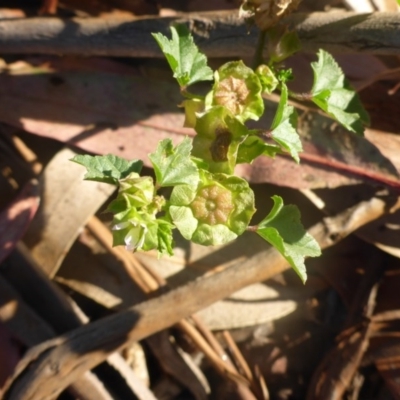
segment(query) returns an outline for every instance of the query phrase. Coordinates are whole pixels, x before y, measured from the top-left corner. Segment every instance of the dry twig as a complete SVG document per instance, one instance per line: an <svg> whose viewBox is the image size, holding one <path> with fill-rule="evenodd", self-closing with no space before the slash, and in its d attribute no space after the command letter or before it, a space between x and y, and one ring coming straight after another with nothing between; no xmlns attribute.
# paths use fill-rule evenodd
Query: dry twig
<svg viewBox="0 0 400 400"><path fill-rule="evenodd" d="M151 32L160 32L167 34L169 25L178 22L187 24L203 52L210 57L242 57L253 56L257 39L257 30L248 28L243 20L237 19L237 12L228 11L199 14L182 14L177 17L159 17L127 19L119 18L76 18L72 19L48 18L13 19L0 21L0 50L1 54L14 53L97 56L142 57L162 57L161 53L151 36ZM321 48L333 52L350 52L387 55L400 54L400 38L398 34L400 25L400 13L384 13L360 14L348 12L317 13L308 14L295 13L284 19L282 23L297 31L304 50L314 52Z"/></svg>

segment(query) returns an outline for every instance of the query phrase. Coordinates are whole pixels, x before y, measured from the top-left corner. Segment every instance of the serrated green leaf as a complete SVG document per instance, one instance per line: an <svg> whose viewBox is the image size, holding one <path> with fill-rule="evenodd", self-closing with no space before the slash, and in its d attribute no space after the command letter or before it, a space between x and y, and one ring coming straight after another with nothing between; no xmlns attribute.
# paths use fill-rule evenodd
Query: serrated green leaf
<svg viewBox="0 0 400 400"><path fill-rule="evenodd" d="M173 225L169 222L161 218L156 220L158 224L158 229L157 233L158 241L158 245L157 249L160 255L166 254L172 256L173 254L173 235L172 233Z"/></svg>
<svg viewBox="0 0 400 400"><path fill-rule="evenodd" d="M314 83L311 91L312 97L312 101L329 115L340 123L347 129L358 134L362 135L364 130L364 126L369 124L369 118L368 113L364 109L357 93L350 89L350 85L345 78L343 72L332 56L321 49L318 53L318 61L311 64L314 72Z"/></svg>
<svg viewBox="0 0 400 400"><path fill-rule="evenodd" d="M321 92L325 90L331 90L343 88L345 84L345 77L343 72L337 63L331 55L325 51L321 49L318 53L318 58L317 62L312 62L311 66L314 72L314 80L312 89L310 93L316 94Z"/></svg>
<svg viewBox="0 0 400 400"><path fill-rule="evenodd" d="M190 158L190 154L192 149L192 142L190 138L186 137L183 141L174 148L171 140L167 139L163 140L159 143L155 152L150 154L149 157L155 170L157 184L162 187L179 185L182 184L191 184L196 185L199 179L199 175L197 167Z"/></svg>
<svg viewBox="0 0 400 400"><path fill-rule="evenodd" d="M299 153L303 151L301 140L296 130L297 126L297 113L295 109L288 104L288 91L286 85L282 83L281 88L281 95L279 105L271 128L272 132L271 134L274 141L276 141L285 151L289 152L296 162L299 163Z"/></svg>
<svg viewBox="0 0 400 400"><path fill-rule="evenodd" d="M304 283L308 279L304 262L304 258L308 256L313 257L319 256L321 252L319 245L311 235L306 232L300 221L300 214L298 208L293 205L284 206L282 198L278 196L273 196L274 205L271 211L265 219L259 224L256 233L277 249L289 263L299 276Z"/></svg>
<svg viewBox="0 0 400 400"><path fill-rule="evenodd" d="M129 161L123 158L110 154L101 156L79 155L75 156L70 160L87 168L87 172L84 177L85 180L95 181L118 185L118 181L125 178L130 174L134 172L138 173L141 171L143 164L141 160L135 160Z"/></svg>
<svg viewBox="0 0 400 400"><path fill-rule="evenodd" d="M174 74L174 77L178 82L181 87L186 87L196 82L213 80L213 72L207 65L207 59L205 55L199 52L198 48L195 44L189 31L185 25L178 25L175 27L171 27L172 36L171 40L159 33L152 34L159 45L165 56Z"/></svg>

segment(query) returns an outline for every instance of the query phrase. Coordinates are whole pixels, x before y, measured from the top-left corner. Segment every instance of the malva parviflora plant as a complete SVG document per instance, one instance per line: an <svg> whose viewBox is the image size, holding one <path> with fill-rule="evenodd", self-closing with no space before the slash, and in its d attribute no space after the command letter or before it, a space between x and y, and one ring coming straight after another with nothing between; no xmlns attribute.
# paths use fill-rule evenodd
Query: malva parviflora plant
<svg viewBox="0 0 400 400"><path fill-rule="evenodd" d="M247 181L234 174L235 165L242 163L252 163L258 156L271 157L286 152L298 163L302 145L296 129L297 115L295 108L287 103L290 93L286 84L293 73L281 67L281 62L299 46L294 33L286 33L277 40L273 33L269 36L270 43L276 42L269 54L269 61L253 70L241 61L228 62L213 72L207 65L207 58L198 50L186 26L171 27L172 40L159 33L153 35L164 54L180 87L184 99L182 103L186 116L185 125L193 128L196 134L193 139L186 137L176 146L168 139L162 140L149 158L155 173L155 178L140 175L143 163L139 160L128 161L113 155L97 156L77 155L72 160L88 168L84 179L104 182L118 186L120 192L107 208L113 215L113 245L125 245L131 251L157 250L161 254L173 255L173 229L177 229L185 239L201 245L222 245L234 240L248 230L257 234L276 248L305 282L306 274L304 259L320 255L320 248L314 238L305 231L300 221L300 213L295 205L284 205L282 197L272 196L274 206L267 216L255 226L249 226L255 210L253 191ZM312 63L314 82L310 92L305 96L350 131L361 134L368 119L356 93L350 89L341 70L330 54L320 49L317 61ZM272 125L262 132L246 127L247 120L258 120L264 112L263 94L280 92L280 101ZM213 81L210 91L204 96L189 92L188 87L200 81ZM160 194L160 188L172 188L168 198ZM264 132L269 131L267 142Z"/></svg>

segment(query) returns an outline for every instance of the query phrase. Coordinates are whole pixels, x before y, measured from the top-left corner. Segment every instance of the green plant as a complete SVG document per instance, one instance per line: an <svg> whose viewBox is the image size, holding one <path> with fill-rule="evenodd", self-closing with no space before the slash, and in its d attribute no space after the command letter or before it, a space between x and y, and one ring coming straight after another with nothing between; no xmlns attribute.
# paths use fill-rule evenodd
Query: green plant
<svg viewBox="0 0 400 400"><path fill-rule="evenodd" d="M280 66L281 61L298 49L298 42L295 34L273 30L269 34L270 57L267 64L262 64L253 70L240 61L227 62L214 72L208 67L206 56L200 53L186 27L181 25L171 28L172 40L158 33L153 35L165 55L184 98L182 105L186 115L185 125L194 128L196 134L193 139L187 137L175 147L169 139L161 141L149 158L154 168L156 179L140 175L142 161L127 161L112 155L100 156L77 155L72 160L88 168L85 179L110 183L119 186L118 196L107 208L113 215L113 245L125 245L130 251L155 249L161 254L173 254L173 229L177 228L184 238L202 245L220 245L232 241L247 230L254 232L271 244L283 255L304 282L306 278L304 258L317 256L321 253L318 244L304 229L300 222L300 213L294 205L284 205L280 196L273 196L274 207L258 225L249 226L255 210L254 194L247 181L233 174L235 166L240 163L251 163L259 156L273 157L281 153L288 153L298 164L303 146L296 131L297 115L295 108L288 103L289 96L310 100L348 129L361 135L368 118L356 94L350 90L342 72L332 57L321 49L318 54L318 61L313 63L314 83L310 93L299 95L290 92L285 84L293 74ZM263 94L280 91L280 101L271 128L261 131L246 127L247 120L258 120L264 112ZM188 87L197 82L214 80L211 90L204 96L189 92ZM172 187L169 199L159 194L159 188Z"/></svg>

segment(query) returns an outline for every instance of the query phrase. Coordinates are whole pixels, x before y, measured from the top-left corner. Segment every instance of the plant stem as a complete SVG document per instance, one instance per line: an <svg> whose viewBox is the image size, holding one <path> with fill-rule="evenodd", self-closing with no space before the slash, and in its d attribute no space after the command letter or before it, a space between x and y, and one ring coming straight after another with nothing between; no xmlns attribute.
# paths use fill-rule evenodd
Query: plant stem
<svg viewBox="0 0 400 400"><path fill-rule="evenodd" d="M311 101L313 96L311 92L300 93L296 93L289 90L288 92L289 96L297 100L302 101Z"/></svg>
<svg viewBox="0 0 400 400"><path fill-rule="evenodd" d="M253 66L252 66L254 70L260 65L264 63L263 54L265 44L266 32L264 31L260 31L258 35L258 37L255 51L253 59Z"/></svg>
<svg viewBox="0 0 400 400"><path fill-rule="evenodd" d="M204 96L198 95L188 92L186 87L181 87L180 91L182 96L183 96L189 99L193 99L204 100Z"/></svg>

